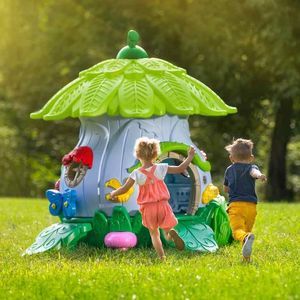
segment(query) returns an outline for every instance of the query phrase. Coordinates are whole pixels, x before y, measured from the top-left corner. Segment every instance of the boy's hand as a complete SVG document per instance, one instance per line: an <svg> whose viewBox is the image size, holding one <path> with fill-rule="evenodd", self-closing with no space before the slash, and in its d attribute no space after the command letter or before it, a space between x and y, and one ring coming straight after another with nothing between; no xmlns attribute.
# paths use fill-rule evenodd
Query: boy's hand
<svg viewBox="0 0 300 300"><path fill-rule="evenodd" d="M262 174L257 178L263 181L264 182L268 181L267 180L267 177L263 174Z"/></svg>
<svg viewBox="0 0 300 300"><path fill-rule="evenodd" d="M188 153L188 157L191 159L194 157L195 153L195 148L192 146L190 146Z"/></svg>

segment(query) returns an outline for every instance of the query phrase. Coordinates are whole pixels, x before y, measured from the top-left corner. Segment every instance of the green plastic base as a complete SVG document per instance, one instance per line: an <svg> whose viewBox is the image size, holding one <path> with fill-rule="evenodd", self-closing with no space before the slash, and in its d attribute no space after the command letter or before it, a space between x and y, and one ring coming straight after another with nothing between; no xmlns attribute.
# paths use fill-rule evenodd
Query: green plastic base
<svg viewBox="0 0 300 300"><path fill-rule="evenodd" d="M232 233L227 212L226 213L227 205L223 196L219 196L213 200L208 204L204 207L197 210L196 214L204 224L206 224L211 227L215 234L216 240L219 246L223 246L228 244L232 242L233 238L232 237Z"/></svg>
<svg viewBox="0 0 300 300"><path fill-rule="evenodd" d="M218 249L218 245L214 237L214 233L212 229L207 225L201 222L200 218L196 216L182 216L178 218L178 224L175 228L180 236L183 240L185 244L185 248L188 250L204 252L214 252Z"/></svg>
<svg viewBox="0 0 300 300"><path fill-rule="evenodd" d="M75 248L80 240L82 240L92 228L91 224L87 223L69 223L58 223L50 226L43 230L38 236L33 244L27 249L25 251L22 255L30 255L45 252L54 249L58 250L64 247L71 249Z"/></svg>
<svg viewBox="0 0 300 300"><path fill-rule="evenodd" d="M125 207L121 206L115 206L112 215L110 218L103 211L97 211L93 218L76 218L69 220L63 218L62 223L54 224L41 232L38 236L36 241L23 253L29 255L47 251L53 249L58 250L63 247L70 249L75 248L79 242L83 242L89 245L103 248L105 235L110 232L120 232L129 231L135 233L138 240L137 247L147 247L151 246L151 240L148 229L142 225L142 220L141 215L138 211L132 218L128 213ZM231 230L229 224L229 220L226 211L226 204L223 197L218 197L202 208L198 209L195 216L183 215L177 215L178 221L176 228L180 237L185 241L185 249L193 251L208 252L213 252L217 250L219 246L226 245L232 241ZM162 241L167 246L174 247L174 243L166 241L163 234L161 234Z"/></svg>

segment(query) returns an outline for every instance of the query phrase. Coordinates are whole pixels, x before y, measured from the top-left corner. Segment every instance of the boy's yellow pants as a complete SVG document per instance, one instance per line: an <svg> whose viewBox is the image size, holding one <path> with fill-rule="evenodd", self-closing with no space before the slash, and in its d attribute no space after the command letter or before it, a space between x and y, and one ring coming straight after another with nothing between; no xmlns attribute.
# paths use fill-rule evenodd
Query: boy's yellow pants
<svg viewBox="0 0 300 300"><path fill-rule="evenodd" d="M232 231L234 239L239 241L243 243L245 237L250 233L251 233L255 220L257 214L256 209L256 204L254 203L249 202L244 202L240 201L240 202L231 202L227 210L229 216L230 222L230 224Z"/></svg>

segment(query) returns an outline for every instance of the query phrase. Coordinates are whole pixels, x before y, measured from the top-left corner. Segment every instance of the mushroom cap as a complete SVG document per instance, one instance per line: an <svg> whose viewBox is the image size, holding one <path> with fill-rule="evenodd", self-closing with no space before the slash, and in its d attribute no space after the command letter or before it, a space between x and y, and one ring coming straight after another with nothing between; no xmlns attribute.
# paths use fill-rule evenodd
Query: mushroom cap
<svg viewBox="0 0 300 300"><path fill-rule="evenodd" d="M137 242L137 238L135 234L131 232L109 232L105 237L104 242L106 246L106 247L113 248L121 248L119 249L126 248L132 248L136 246Z"/></svg>
<svg viewBox="0 0 300 300"><path fill-rule="evenodd" d="M79 77L58 91L45 105L42 109L29 115L32 119L57 120L64 119L68 117L94 117L106 114L110 116L121 116L125 118L149 118L166 114L187 116L189 115L222 116L229 114L236 113L237 109L224 103L222 99L208 87L196 79L188 75L185 69L180 68L164 60L157 58L149 58L145 50L136 45L138 38L134 31L129 31L128 36L128 46L121 49L116 58L103 61L86 70L79 73Z"/></svg>

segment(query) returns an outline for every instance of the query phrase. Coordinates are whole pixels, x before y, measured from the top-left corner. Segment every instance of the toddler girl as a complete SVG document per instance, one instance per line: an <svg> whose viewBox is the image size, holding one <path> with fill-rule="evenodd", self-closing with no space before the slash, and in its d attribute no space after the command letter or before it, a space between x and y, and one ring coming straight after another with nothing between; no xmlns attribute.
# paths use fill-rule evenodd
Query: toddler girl
<svg viewBox="0 0 300 300"><path fill-rule="evenodd" d="M119 195L127 192L134 183L139 184L139 193L137 202L140 206L140 213L141 211L143 225L149 229L152 243L160 259L164 260L165 256L160 237L159 228L163 229L167 240L173 240L177 249L184 250L184 243L177 233L174 229L178 222L172 211L171 207L168 202L170 196L166 185L163 180L167 173L175 174L184 172L192 160L195 154L195 149L190 147L187 158L178 166L169 166L165 163L157 164L154 163L160 153L159 141L155 139L150 139L146 137L138 138L135 145L135 155L140 161L142 165L141 168L137 169L132 172L124 185L118 189L110 193L111 198L114 199Z"/></svg>

